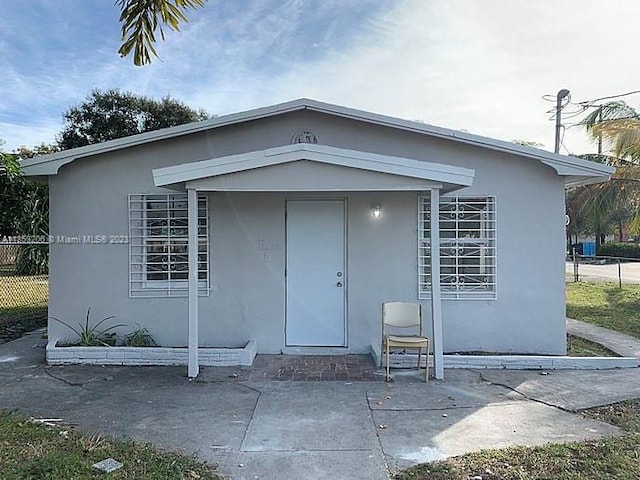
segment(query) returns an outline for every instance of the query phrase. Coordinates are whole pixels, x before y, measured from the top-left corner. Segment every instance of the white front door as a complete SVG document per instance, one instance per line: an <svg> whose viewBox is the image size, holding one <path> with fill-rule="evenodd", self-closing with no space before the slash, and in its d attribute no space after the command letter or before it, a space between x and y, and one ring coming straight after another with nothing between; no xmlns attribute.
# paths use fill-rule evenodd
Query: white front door
<svg viewBox="0 0 640 480"><path fill-rule="evenodd" d="M345 263L345 206L343 200L325 200L315 201L287 201L286 223L286 346L346 346L345 319L346 280Z"/></svg>

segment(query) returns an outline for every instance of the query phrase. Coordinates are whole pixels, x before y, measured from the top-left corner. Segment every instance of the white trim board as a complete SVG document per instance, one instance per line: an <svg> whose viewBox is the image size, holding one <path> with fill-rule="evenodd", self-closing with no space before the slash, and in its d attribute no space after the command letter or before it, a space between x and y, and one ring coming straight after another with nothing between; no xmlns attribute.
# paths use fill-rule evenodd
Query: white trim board
<svg viewBox="0 0 640 480"><path fill-rule="evenodd" d="M157 187L174 185L182 188L183 183L273 166L305 161L410 178L437 183L446 186L448 190L472 185L475 171L471 169L415 160L407 158L382 155L321 145L305 144L294 144L275 148L166 167L153 170L154 183Z"/></svg>
<svg viewBox="0 0 640 480"><path fill-rule="evenodd" d="M612 167L574 157L562 155L509 142L378 114L303 98L284 103L218 117L202 121L140 134L24 160L20 164L25 175L56 175L60 167L81 158L199 132L302 110L307 110L417 133L492 150L512 154L520 157L539 161L551 167L561 176L565 176L567 185L577 185L607 180L616 169Z"/></svg>

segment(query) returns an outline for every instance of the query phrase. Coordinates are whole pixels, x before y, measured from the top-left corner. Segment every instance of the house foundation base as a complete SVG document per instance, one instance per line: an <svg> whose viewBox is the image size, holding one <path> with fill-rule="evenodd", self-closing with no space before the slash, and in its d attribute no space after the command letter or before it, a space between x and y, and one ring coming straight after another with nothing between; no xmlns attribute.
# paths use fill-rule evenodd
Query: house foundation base
<svg viewBox="0 0 640 480"><path fill-rule="evenodd" d="M589 370L627 368L635 368L639 366L639 360L634 357L581 357L534 355L444 355L444 368L451 369L455 368L464 369L517 369L524 370L528 369L537 370L582 369ZM391 353L390 358L390 367L395 368L416 368L417 360L417 355L413 353ZM385 359L380 347L371 345L371 354L376 365L385 367ZM420 366L425 367L426 357L423 353ZM430 363L432 366L433 358Z"/></svg>
<svg viewBox="0 0 640 480"><path fill-rule="evenodd" d="M156 347L88 347L75 346L63 347L57 346L57 340L50 340L46 348L46 360L49 365L78 364L115 365L136 366L146 365L167 366L184 366L188 364L188 348ZM250 340L243 348L198 348L198 361L201 366L248 366L252 365L257 352L257 340Z"/></svg>

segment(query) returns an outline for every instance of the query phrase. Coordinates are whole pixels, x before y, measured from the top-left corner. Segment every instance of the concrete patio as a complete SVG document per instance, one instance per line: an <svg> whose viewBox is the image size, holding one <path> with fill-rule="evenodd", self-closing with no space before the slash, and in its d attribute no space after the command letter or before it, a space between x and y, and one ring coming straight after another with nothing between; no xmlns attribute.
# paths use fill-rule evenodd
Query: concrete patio
<svg viewBox="0 0 640 480"><path fill-rule="evenodd" d="M20 339L0 346L0 409L18 409L27 416L60 418L84 431L150 442L161 447L190 454L217 466L220 474L233 479L360 479L385 479L398 470L417 463L457 455L482 448L496 448L512 445L532 445L579 440L618 433L616 428L568 411L640 396L640 369L597 371L554 371L542 376L539 371L447 370L445 381L421 382L418 371L397 371L394 383L386 384L379 372L375 379L320 381L263 380L232 367L205 368L197 381L189 382L184 367L152 367L44 366L44 342L37 333ZM359 361L346 366L355 369Z"/></svg>

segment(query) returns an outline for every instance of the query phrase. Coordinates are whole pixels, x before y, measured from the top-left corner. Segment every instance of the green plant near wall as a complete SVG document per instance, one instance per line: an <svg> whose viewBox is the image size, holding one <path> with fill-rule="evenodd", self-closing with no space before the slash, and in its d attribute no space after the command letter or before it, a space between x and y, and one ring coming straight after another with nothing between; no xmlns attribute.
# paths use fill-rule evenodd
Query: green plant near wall
<svg viewBox="0 0 640 480"><path fill-rule="evenodd" d="M146 328L140 328L140 327L135 330L124 337L123 344L124 346L135 347L153 347L158 345L153 337Z"/></svg>
<svg viewBox="0 0 640 480"><path fill-rule="evenodd" d="M116 341L116 333L111 331L119 327L126 326L123 324L118 324L110 326L106 328L99 328L103 323L116 317L112 316L105 317L95 324L91 324L90 317L90 308L88 308L84 324L79 322L77 328L61 320L54 317L49 318L60 323L73 331L79 338L78 345L83 346L114 346Z"/></svg>

